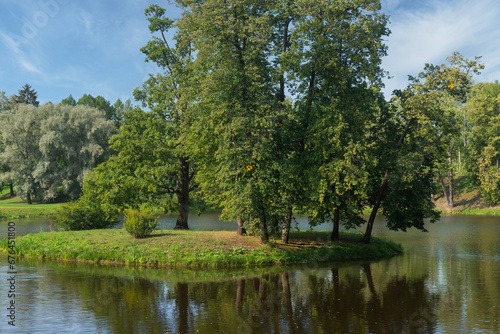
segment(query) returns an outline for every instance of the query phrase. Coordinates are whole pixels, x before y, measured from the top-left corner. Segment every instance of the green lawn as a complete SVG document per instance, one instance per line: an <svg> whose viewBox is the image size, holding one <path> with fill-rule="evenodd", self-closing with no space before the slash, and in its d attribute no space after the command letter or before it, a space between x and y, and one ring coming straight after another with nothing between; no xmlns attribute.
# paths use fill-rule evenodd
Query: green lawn
<svg viewBox="0 0 500 334"><path fill-rule="evenodd" d="M233 231L156 230L149 238L135 239L122 229L95 230L37 233L16 238L15 249L16 255L31 258L110 264L123 264L168 267L186 267L209 268L266 265L297 263L312 263L380 258L402 252L401 246L394 243L376 238L368 245L362 243L362 234L342 233L340 241L332 243L328 241L329 232L292 232L289 245L284 245L277 239L268 244L262 244L256 236L239 236ZM5 252L9 251L6 238L0 244L0 250Z"/></svg>
<svg viewBox="0 0 500 334"><path fill-rule="evenodd" d="M36 203L29 205L25 201L21 200L18 196L12 197L10 195L9 187L3 187L0 192L0 218L14 219L17 218L42 217L47 216L56 208L61 205L60 203L54 204L42 204Z"/></svg>

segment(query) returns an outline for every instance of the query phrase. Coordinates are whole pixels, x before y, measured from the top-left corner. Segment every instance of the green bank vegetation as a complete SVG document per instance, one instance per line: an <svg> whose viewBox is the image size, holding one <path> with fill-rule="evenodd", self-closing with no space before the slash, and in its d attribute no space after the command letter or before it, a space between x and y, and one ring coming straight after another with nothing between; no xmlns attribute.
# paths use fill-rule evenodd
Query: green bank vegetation
<svg viewBox="0 0 500 334"><path fill-rule="evenodd" d="M292 218L295 213L308 216L311 227L332 220L331 241L339 240L339 225L349 229L365 223L362 213L370 207L364 240L370 242L375 216L383 214L391 230L425 229L425 223L438 221L440 212L457 211L457 175L465 175L488 205L500 204L499 140L500 86L499 82L475 84L474 78L484 67L479 58L467 59L456 51L441 65L425 64L421 73L409 77L408 85L395 91L390 100L381 93L386 73L380 65L389 48L383 42L389 34L389 18L382 10L379 0L325 1L296 2L287 0L267 1L176 1L182 12L181 18L169 19L166 9L151 4L144 12L153 36L141 50L148 61L156 64L159 70L132 93L143 108L122 105L119 114L103 99L66 99L59 104L38 106L35 92L27 85L13 100L0 93L0 181L16 188L29 203L34 199L50 201L63 197L79 200L81 213L88 208L113 217L129 208L137 209L145 205L179 214L175 229L188 229L189 206L194 202L205 203L221 212L221 220L238 221L238 234L259 235L263 244L273 239L269 236L280 234L283 244L289 242ZM432 196L441 191L447 207L438 210ZM65 119L75 120L75 130L61 129ZM75 223L82 226L93 222L80 220ZM71 135L78 129L87 129L76 136ZM166 38L174 31L173 43Z"/></svg>
<svg viewBox="0 0 500 334"><path fill-rule="evenodd" d="M394 255L402 252L401 246L389 241L374 238L370 244L363 244L361 234L341 233L339 242L328 242L329 232L292 232L292 237L288 245L272 241L268 244L262 244L257 237L247 236L238 236L235 232L224 231L157 230L149 238L135 239L121 229L107 229L105 230L95 230L39 233L23 236L16 239L16 253L19 257L108 264L122 264L167 267L190 267L205 268L266 265L371 259ZM3 251L7 251L7 241L3 240L0 245Z"/></svg>

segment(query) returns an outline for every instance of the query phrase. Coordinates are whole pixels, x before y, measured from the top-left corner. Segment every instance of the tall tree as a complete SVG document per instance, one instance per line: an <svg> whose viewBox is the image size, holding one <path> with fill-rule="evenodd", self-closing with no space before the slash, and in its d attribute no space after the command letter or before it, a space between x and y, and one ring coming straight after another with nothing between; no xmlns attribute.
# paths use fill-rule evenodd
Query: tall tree
<svg viewBox="0 0 500 334"><path fill-rule="evenodd" d="M84 105L95 108L99 110L104 111L107 119L115 121L118 124L121 119L123 115L119 114L111 103L103 97L99 95L96 97L94 97L90 94L85 94L77 101L77 105ZM72 102L71 100L67 102Z"/></svg>
<svg viewBox="0 0 500 334"><path fill-rule="evenodd" d="M71 106L75 106L77 105L77 101L75 100L71 94L67 97L68 98L63 99L60 104L62 105Z"/></svg>
<svg viewBox="0 0 500 334"><path fill-rule="evenodd" d="M41 130L40 126L44 115L44 110L38 110L33 105L23 104L1 114L0 131L5 147L0 157L10 169L1 175L2 180L14 182L16 186L16 192L26 200L28 204L32 204L32 200L35 195L39 194L40 186L33 175L35 169L41 158L41 153L38 145L41 135Z"/></svg>
<svg viewBox="0 0 500 334"><path fill-rule="evenodd" d="M390 32L386 28L388 17L380 12L380 1L352 1L344 3L324 1L313 1L305 4L294 24L290 57L297 59L294 65L289 66L289 74L300 98L297 103L297 111L300 117L304 136L302 142L303 157L307 164L303 166L311 189L305 210L309 213L312 224L321 223L330 219L334 221L332 240L337 240L340 221L346 222L346 226L355 226L363 221L359 216L363 207L363 199L366 193L368 153L365 149L369 125L378 111L379 89L384 72L380 67L381 59L387 52L382 40Z"/></svg>
<svg viewBox="0 0 500 334"><path fill-rule="evenodd" d="M14 99L16 103L23 104L30 104L38 108L39 102L37 99L37 94L35 90L28 84L25 84L21 90L19 90L18 94L14 96Z"/></svg>
<svg viewBox="0 0 500 334"><path fill-rule="evenodd" d="M15 183L18 194L31 204L33 199L45 201L49 201L61 196L72 198L77 198L80 192L81 184L86 173L106 157L108 149L108 140L114 130L113 123L104 119L104 113L93 108L81 106L75 107L56 106L51 104L47 104L36 108L30 105L24 104L1 114L0 135L4 139L5 149L0 156L9 169L1 175L1 178Z"/></svg>
<svg viewBox="0 0 500 334"><path fill-rule="evenodd" d="M185 9L183 17L178 21L179 38L189 41L196 58L193 64L199 84L196 91L196 112L191 119L193 123L190 139L195 150L199 168L198 177L205 195L212 205L223 208L222 218L235 220L239 217L250 218L260 232L262 242L267 242L269 236L268 225L281 210L280 199L276 197L278 180L277 143L274 137L285 121L279 117L284 113L276 98L278 85L272 83L276 70L270 59L272 48L272 2L240 0L229 3L221 0L203 1L177 1Z"/></svg>
<svg viewBox="0 0 500 334"><path fill-rule="evenodd" d="M183 98L183 91L191 86L188 66L189 56L181 46L171 47L164 36L174 23L165 16L165 10L157 5L152 5L144 11L153 37L141 50L146 56L146 61L153 61L165 72L151 77L141 86L134 91L135 98L150 109L149 113L136 108L126 111L123 123L117 135L112 138L112 147L119 153L99 167L87 178L83 195L95 200L102 201L112 209L118 210L131 206L139 206L146 202L163 206L166 210L179 212L175 229L189 229L188 225L190 194L196 187L192 181L195 174L195 164L188 154L185 142L186 117L189 112L189 101ZM124 104L117 100L115 110L131 108L130 100ZM178 201L169 201L173 195Z"/></svg>
<svg viewBox="0 0 500 334"><path fill-rule="evenodd" d="M477 73L483 66L477 62L477 58L473 61L465 59L457 53L447 59L452 66L442 65L438 66L426 64L424 71L416 77L410 77L411 82L407 89L397 92L393 104L396 127L400 127L400 135L394 136L393 149L388 151L388 159L380 166L385 166L381 184L378 191L373 191L371 201L373 208L367 226L365 234L365 242L370 241L374 220L378 210L382 207L382 211L390 228L403 230L412 226L424 230L424 218L430 218L434 222L438 217L431 199L432 178L436 164L442 163L444 151L447 159L449 150L442 150L450 143L450 138L455 128L455 119L453 115L453 104L462 102L466 97L472 74ZM412 177L409 172L418 177ZM450 178L454 176L451 171Z"/></svg>
<svg viewBox="0 0 500 334"><path fill-rule="evenodd" d="M500 83L497 81L488 83L479 83L474 86L470 98L467 102L467 106L469 125L469 144L467 170L469 179L478 185L482 196L486 203L493 205L500 203L500 197L498 191L500 185L499 172L500 148Z"/></svg>

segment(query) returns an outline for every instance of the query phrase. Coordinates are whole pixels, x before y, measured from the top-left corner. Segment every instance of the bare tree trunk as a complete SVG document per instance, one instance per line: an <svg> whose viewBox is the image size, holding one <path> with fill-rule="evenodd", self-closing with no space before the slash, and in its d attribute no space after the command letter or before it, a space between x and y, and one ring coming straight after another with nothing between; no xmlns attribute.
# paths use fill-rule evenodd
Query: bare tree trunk
<svg viewBox="0 0 500 334"><path fill-rule="evenodd" d="M15 195L14 189L13 187L13 183L11 182L9 186L10 188L10 196L14 197Z"/></svg>
<svg viewBox="0 0 500 334"><path fill-rule="evenodd" d="M340 215L339 210L339 206L336 206L335 208L334 215L333 228L331 236L331 241L338 241L339 239L339 219Z"/></svg>
<svg viewBox="0 0 500 334"><path fill-rule="evenodd" d="M27 204L31 205L32 203L31 193L29 192L28 191L26 195L27 203Z"/></svg>
<svg viewBox="0 0 500 334"><path fill-rule="evenodd" d="M461 171L461 165L462 163L461 158L461 154L460 145L458 145L458 171Z"/></svg>
<svg viewBox="0 0 500 334"><path fill-rule="evenodd" d="M238 217L237 220L237 235L244 235L246 234L246 230L244 226L244 222L242 218L240 217Z"/></svg>
<svg viewBox="0 0 500 334"><path fill-rule="evenodd" d="M449 172L449 208L450 210L453 209L454 205L453 190L453 179L454 177L452 159L452 152L453 146L448 149L448 155L450 167Z"/></svg>
<svg viewBox="0 0 500 334"><path fill-rule="evenodd" d="M174 229L189 229L188 225L189 207L189 194L190 190L189 187L190 179L189 166L189 162L187 157L183 156L179 158L180 164L180 174L178 182L177 193L179 208L179 215Z"/></svg>
<svg viewBox="0 0 500 334"><path fill-rule="evenodd" d="M259 219L259 225L261 240L262 243L268 243L269 239L269 234L267 228L267 224L266 217L265 213L264 208L260 208Z"/></svg>
<svg viewBox="0 0 500 334"><path fill-rule="evenodd" d="M438 179L442 187L443 192L448 208L450 207L450 203L444 180L439 171L437 172L438 176Z"/></svg>
<svg viewBox="0 0 500 334"><path fill-rule="evenodd" d="M291 205L287 206L287 213L285 217L285 221L282 233L282 241L284 244L288 244L291 224L293 212L292 211L293 209Z"/></svg>

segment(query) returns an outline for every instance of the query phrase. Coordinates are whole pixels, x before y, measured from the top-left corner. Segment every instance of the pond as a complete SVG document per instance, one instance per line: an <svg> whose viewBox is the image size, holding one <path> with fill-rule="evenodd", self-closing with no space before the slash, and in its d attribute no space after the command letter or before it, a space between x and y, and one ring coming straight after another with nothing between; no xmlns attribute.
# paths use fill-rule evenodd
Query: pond
<svg viewBox="0 0 500 334"><path fill-rule="evenodd" d="M436 224L428 225L429 233L412 230L406 233L387 231L381 219L377 220L375 234L401 243L405 249L405 254L382 260L342 263L314 264L279 267L226 270L176 270L102 266L40 261L17 260L16 293L16 328L7 325L7 295L9 287L6 256L1 256L0 307L3 311L0 324L0 333L300 333L500 333L500 217L445 216ZM191 228L220 229L235 229L234 224L218 222L216 215L192 216ZM17 233L31 233L49 229L46 220L39 219L30 221L16 220ZM164 228L174 223L174 217L163 217ZM307 228L303 220L297 219L299 228ZM323 225L318 229L330 229L331 225ZM0 228L6 230L6 222L2 221Z"/></svg>

